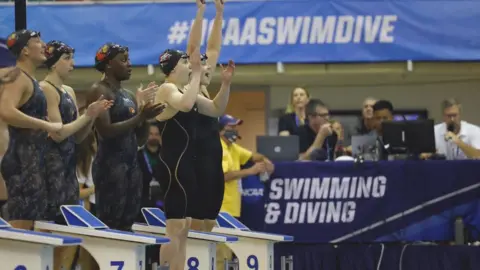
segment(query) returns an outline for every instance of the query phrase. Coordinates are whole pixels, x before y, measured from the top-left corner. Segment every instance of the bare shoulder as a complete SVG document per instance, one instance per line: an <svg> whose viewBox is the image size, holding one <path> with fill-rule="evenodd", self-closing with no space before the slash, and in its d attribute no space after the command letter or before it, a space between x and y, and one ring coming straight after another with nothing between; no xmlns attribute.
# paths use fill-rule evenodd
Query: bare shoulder
<svg viewBox="0 0 480 270"><path fill-rule="evenodd" d="M66 85L62 85L63 89L68 93L73 96L75 96L75 92L73 88L70 86Z"/></svg>
<svg viewBox="0 0 480 270"><path fill-rule="evenodd" d="M20 92L21 93L28 91L33 91L33 84L31 79L26 75L22 72L21 72L16 80L4 84L3 91L7 92L8 91Z"/></svg>
<svg viewBox="0 0 480 270"><path fill-rule="evenodd" d="M62 87L70 96L71 97L72 97L76 105L77 102L77 99L76 94L73 88L67 85L62 85Z"/></svg>
<svg viewBox="0 0 480 270"><path fill-rule="evenodd" d="M39 85L42 91L46 94L56 94L58 97L58 94L54 86L53 86L49 83L45 81L41 81L40 80Z"/></svg>
<svg viewBox="0 0 480 270"><path fill-rule="evenodd" d="M53 86L49 83L45 81L40 81L39 84L41 89L44 93L47 99L47 101L51 102L55 102L60 100L60 96L54 86Z"/></svg>
<svg viewBox="0 0 480 270"><path fill-rule="evenodd" d="M114 98L113 94L111 90L108 86L101 82L95 82L91 87L87 94L88 105L89 104L96 101L97 100L103 95L105 99L112 99Z"/></svg>
<svg viewBox="0 0 480 270"><path fill-rule="evenodd" d="M164 101L168 99L174 91L176 91L177 88L175 84L169 83L163 83L158 88L155 100L156 100L155 103L163 102Z"/></svg>
<svg viewBox="0 0 480 270"><path fill-rule="evenodd" d="M158 90L159 92L170 93L173 91L176 91L177 87L175 84L171 83L164 83L160 85Z"/></svg>

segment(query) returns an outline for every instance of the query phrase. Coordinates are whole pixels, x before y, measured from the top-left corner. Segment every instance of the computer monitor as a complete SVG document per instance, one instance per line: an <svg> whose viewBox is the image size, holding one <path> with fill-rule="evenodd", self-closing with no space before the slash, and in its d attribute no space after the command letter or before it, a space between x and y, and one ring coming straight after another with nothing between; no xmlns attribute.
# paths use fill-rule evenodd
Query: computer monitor
<svg viewBox="0 0 480 270"><path fill-rule="evenodd" d="M416 154L425 153L435 153L436 151L435 139L434 126L434 121L431 119L424 119L426 120L407 121L406 131L407 137L407 145L410 153Z"/></svg>
<svg viewBox="0 0 480 270"><path fill-rule="evenodd" d="M299 159L299 140L298 136L292 135L290 136L257 136L257 152L258 152L273 161L293 161Z"/></svg>
<svg viewBox="0 0 480 270"><path fill-rule="evenodd" d="M434 132L434 122L430 119L425 120L401 121L395 121L383 122L382 125L383 137L382 135L383 142L388 153L393 154L409 154L432 153L436 152Z"/></svg>

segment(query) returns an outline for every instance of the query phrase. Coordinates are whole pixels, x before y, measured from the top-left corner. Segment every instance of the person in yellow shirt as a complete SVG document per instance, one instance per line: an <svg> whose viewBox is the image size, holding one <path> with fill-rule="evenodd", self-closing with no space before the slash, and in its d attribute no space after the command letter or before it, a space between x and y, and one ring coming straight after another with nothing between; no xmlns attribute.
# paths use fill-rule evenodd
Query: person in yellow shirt
<svg viewBox="0 0 480 270"><path fill-rule="evenodd" d="M221 211L226 212L237 218L240 218L241 208L241 198L242 194L241 179L248 176L268 173L269 175L274 171L274 166L271 161L264 156L260 154L249 151L236 143L237 139L241 139L236 128L244 121L235 118L230 115L224 115L219 118L221 143L223 152L222 165L224 173L225 185L224 196ZM225 260L231 261L232 255L232 251L225 245L218 245L217 252L217 269L224 269ZM242 169L241 167L248 164L250 161L254 163L250 168Z"/></svg>

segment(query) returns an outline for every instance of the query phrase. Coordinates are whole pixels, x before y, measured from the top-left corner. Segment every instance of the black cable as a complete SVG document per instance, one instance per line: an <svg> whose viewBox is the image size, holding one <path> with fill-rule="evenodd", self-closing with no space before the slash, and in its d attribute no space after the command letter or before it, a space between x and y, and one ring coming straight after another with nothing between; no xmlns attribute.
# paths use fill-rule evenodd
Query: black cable
<svg viewBox="0 0 480 270"><path fill-rule="evenodd" d="M15 6L14 4L15 14L15 31L17 31L22 30L27 28L27 19L26 21L27 14L26 5L27 7L26 0L15 0Z"/></svg>

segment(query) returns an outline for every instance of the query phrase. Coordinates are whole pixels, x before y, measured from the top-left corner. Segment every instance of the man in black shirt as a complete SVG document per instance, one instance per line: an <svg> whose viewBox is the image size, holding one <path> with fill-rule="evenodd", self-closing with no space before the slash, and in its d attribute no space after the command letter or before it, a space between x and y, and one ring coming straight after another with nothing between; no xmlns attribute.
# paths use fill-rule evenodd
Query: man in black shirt
<svg viewBox="0 0 480 270"><path fill-rule="evenodd" d="M307 124L299 128L298 132L300 147L300 160L318 160L322 161L327 160L333 160L335 145L337 141L337 136L332 130L331 124L329 120L329 111L326 105L321 101L317 99L311 99L306 107Z"/></svg>
<svg viewBox="0 0 480 270"><path fill-rule="evenodd" d="M383 137L382 122L393 121L393 106L391 102L386 100L380 100L375 103L373 107L374 115L374 127L377 135L376 150L377 160L384 160L388 159L388 154L387 150L384 145L382 135Z"/></svg>
<svg viewBox="0 0 480 270"><path fill-rule="evenodd" d="M158 180L154 177L157 165L161 162L159 154L161 143L160 128L155 124L150 124L149 128L149 132L146 144L138 150L137 155L140 168L142 170L143 180L142 203L142 207L157 207L157 201L161 200L162 192ZM146 265L145 269L152 269L152 265L159 262L159 246L149 246L146 250ZM137 219L138 222L144 223L145 221L141 212Z"/></svg>
<svg viewBox="0 0 480 270"><path fill-rule="evenodd" d="M141 170L142 170L143 180L142 207L156 207L157 200L162 200L158 193L159 189L159 180L154 178L155 173L155 169L160 162L160 158L159 153L161 145L161 140L159 127L154 124L150 124L149 128L149 132L146 144L141 148L137 151L139 165Z"/></svg>

